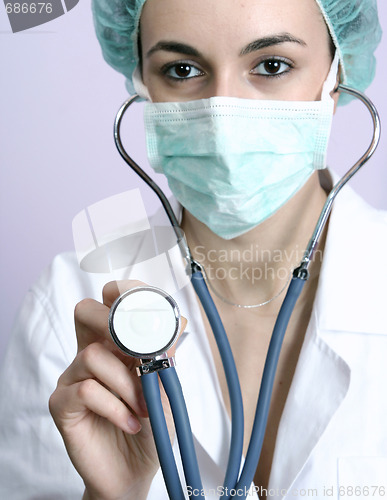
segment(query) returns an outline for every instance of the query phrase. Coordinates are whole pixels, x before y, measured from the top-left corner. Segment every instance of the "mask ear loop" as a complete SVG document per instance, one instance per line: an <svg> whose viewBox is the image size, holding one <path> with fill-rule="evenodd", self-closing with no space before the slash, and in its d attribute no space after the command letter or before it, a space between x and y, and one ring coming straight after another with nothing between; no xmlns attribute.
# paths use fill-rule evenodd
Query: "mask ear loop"
<svg viewBox="0 0 387 500"><path fill-rule="evenodd" d="M336 51L327 77L324 83L321 96L321 101L331 97L332 89L335 89L337 82L337 76L339 68L339 62L340 64L338 52Z"/></svg>
<svg viewBox="0 0 387 500"><path fill-rule="evenodd" d="M132 75L132 80L133 86L136 92L139 96L139 97L143 99L151 102L152 100L150 96L149 92L147 88L143 82L140 70L139 65L137 65Z"/></svg>

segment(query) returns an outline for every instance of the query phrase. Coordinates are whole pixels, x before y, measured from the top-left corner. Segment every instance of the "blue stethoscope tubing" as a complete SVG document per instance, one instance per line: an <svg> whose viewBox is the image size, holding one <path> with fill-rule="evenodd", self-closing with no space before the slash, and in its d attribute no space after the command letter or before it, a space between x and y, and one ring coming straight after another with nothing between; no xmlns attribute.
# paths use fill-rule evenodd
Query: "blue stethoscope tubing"
<svg viewBox="0 0 387 500"><path fill-rule="evenodd" d="M164 479L169 496L175 500L184 500L185 498L174 457L162 404L157 372L141 375L142 387L147 405L151 426ZM204 498L199 469L194 446L193 437L182 389L175 368L171 368L159 371L159 375L171 406L186 482L193 490L200 492L197 498Z"/></svg>
<svg viewBox="0 0 387 500"><path fill-rule="evenodd" d="M224 327L208 289L201 271L196 269L191 276L191 281L208 318L220 353L224 369L230 397L231 415L231 437L229 458L222 491L228 492L232 490L238 479L243 448L244 423L243 406L241 391L235 363ZM173 416L186 483L190 490L197 492L196 498L205 498L194 447L193 438L183 394L177 374L174 368L169 368L158 372L170 403ZM181 486L170 442L166 443L164 439L156 438L156 434L165 433L166 424L164 415L160 414L161 403L160 394L156 389L157 374L153 373L141 376L144 395L148 409L153 433L155 437L156 447L168 493L173 500L181 498ZM152 424L157 419L164 422ZM180 489L176 486L176 482L180 485ZM152 382L147 380L152 376ZM230 494L224 497L229 498Z"/></svg>
<svg viewBox="0 0 387 500"><path fill-rule="evenodd" d="M282 344L289 320L299 296L308 277L308 267L330 213L335 198L340 190L348 181L372 156L379 142L380 136L380 121L377 109L363 93L340 84L338 90L360 99L366 106L372 116L374 132L372 140L366 152L355 164L335 185L329 194L318 220L299 267L294 272L275 324L265 363L248 451L240 476L239 472L242 457L244 420L241 391L235 364L225 330L207 287L200 265L193 260L174 213L166 196L158 186L127 153L121 142L120 133L120 124L125 111L139 96L131 96L122 106L117 113L114 125L114 138L118 151L126 162L151 188L159 198L175 232L183 256L191 268L191 282L207 316L214 334L221 357L230 395L231 411L231 438L229 458L224 482L223 495L227 500L236 496L245 499L254 477L260 456L266 427L275 375ZM168 493L172 500L178 500L185 498L174 458L162 407L157 373L142 375L142 382L157 450ZM169 399L172 411L187 485L198 490L197 498L204 498L188 415L177 374L172 367L158 372Z"/></svg>
<svg viewBox="0 0 387 500"><path fill-rule="evenodd" d="M202 493L203 489L200 474L198 463L195 451L194 442L188 414L181 385L175 367L159 371L159 375L164 388L170 403L174 421L185 478L187 485L191 487L193 491L199 491L198 498L205 498Z"/></svg>
<svg viewBox="0 0 387 500"><path fill-rule="evenodd" d="M141 380L144 396L147 406L151 427L164 480L169 497L174 500L185 500L185 497L179 476L169 436L168 429L162 405L158 377L157 372L141 375Z"/></svg>
<svg viewBox="0 0 387 500"><path fill-rule="evenodd" d="M214 333L224 367L230 395L232 428L229 459L223 486L223 497L227 499L234 497L233 492L238 491L238 498L246 498L239 492L247 492L253 480L261 452L267 421L275 375L283 340L291 314L306 281L304 276L293 276L274 327L265 363L250 443L241 475L238 480L243 448L243 435L244 425L242 397L231 349L219 315L210 295L202 271L195 271L192 275L192 284L204 308ZM171 406L187 487L196 492L195 498L205 498L195 451L191 428L182 390L175 368L170 368L158 372ZM181 485L169 437L161 402L157 373L142 375L141 379L157 450L167 490L171 499L178 500L185 498Z"/></svg>
<svg viewBox="0 0 387 500"><path fill-rule="evenodd" d="M255 474L261 453L267 422L273 386L282 345L284 337L288 324L296 303L302 291L306 281L303 277L293 276L290 283L275 324L269 346L264 367L253 426L250 441L241 475L234 489L239 492L245 492L249 489ZM247 498L245 493L242 496L238 495L238 498Z"/></svg>
<svg viewBox="0 0 387 500"><path fill-rule="evenodd" d="M223 491L228 492L233 489L238 479L243 449L244 425L244 417L242 395L239 380L235 363L230 345L220 317L210 294L201 270L195 269L191 276L191 282L207 316L214 335L221 358L229 393L231 412L231 432L230 449L227 468L223 485ZM230 498L226 493L225 498Z"/></svg>

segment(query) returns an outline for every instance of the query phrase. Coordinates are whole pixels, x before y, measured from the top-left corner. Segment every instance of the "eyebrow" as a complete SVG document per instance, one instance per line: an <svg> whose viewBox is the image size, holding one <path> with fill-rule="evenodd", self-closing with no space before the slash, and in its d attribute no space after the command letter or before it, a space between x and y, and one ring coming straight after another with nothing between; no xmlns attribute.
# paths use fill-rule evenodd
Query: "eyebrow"
<svg viewBox="0 0 387 500"><path fill-rule="evenodd" d="M172 41L159 41L147 52L146 57L150 56L154 53L161 50L162 51L180 53L192 56L201 57L201 53L198 50L191 46L183 43Z"/></svg>
<svg viewBox="0 0 387 500"><path fill-rule="evenodd" d="M304 46L308 45L304 41L288 33L282 33L276 35L268 36L260 38L250 43L240 51L240 56L246 55L252 52L265 48L289 42L298 44ZM164 40L158 42L147 52L146 57L150 57L154 53L158 51L164 51L184 54L190 56L201 57L202 55L196 48L184 43L173 41L162 41Z"/></svg>
<svg viewBox="0 0 387 500"><path fill-rule="evenodd" d="M265 48L289 42L298 44L304 46L308 45L302 40L288 33L282 33L276 35L260 38L250 43L245 47L244 47L240 53L241 56L246 55L252 52Z"/></svg>

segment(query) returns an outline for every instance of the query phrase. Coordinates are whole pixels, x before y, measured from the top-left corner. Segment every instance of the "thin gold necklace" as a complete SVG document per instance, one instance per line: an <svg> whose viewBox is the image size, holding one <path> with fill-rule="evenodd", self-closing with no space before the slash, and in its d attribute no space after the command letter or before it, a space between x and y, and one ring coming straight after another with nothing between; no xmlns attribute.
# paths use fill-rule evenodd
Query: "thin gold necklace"
<svg viewBox="0 0 387 500"><path fill-rule="evenodd" d="M240 308L248 309L257 308L264 306L270 303L279 297L284 291L287 287L291 280L293 271L292 270L289 272L289 276L285 284L277 294L273 297L261 303L255 304L239 304L231 301L220 294L213 286L207 275L205 269L201 263L199 266L203 273L204 278L208 286L213 293L220 299L225 303L232 306Z"/></svg>

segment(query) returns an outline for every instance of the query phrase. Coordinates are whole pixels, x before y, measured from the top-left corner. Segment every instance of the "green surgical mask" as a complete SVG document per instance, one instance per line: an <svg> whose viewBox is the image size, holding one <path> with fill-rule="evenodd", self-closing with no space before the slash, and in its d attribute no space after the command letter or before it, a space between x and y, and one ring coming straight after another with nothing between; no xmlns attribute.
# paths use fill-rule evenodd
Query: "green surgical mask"
<svg viewBox="0 0 387 500"><path fill-rule="evenodd" d="M155 171L166 175L171 191L183 207L220 237L230 239L247 232L271 216L300 190L315 170L325 168L327 147L335 103L329 94L335 86L338 62L336 57L324 86L321 101L272 101L219 97L187 102L145 103L145 120L148 154L151 165Z"/></svg>

